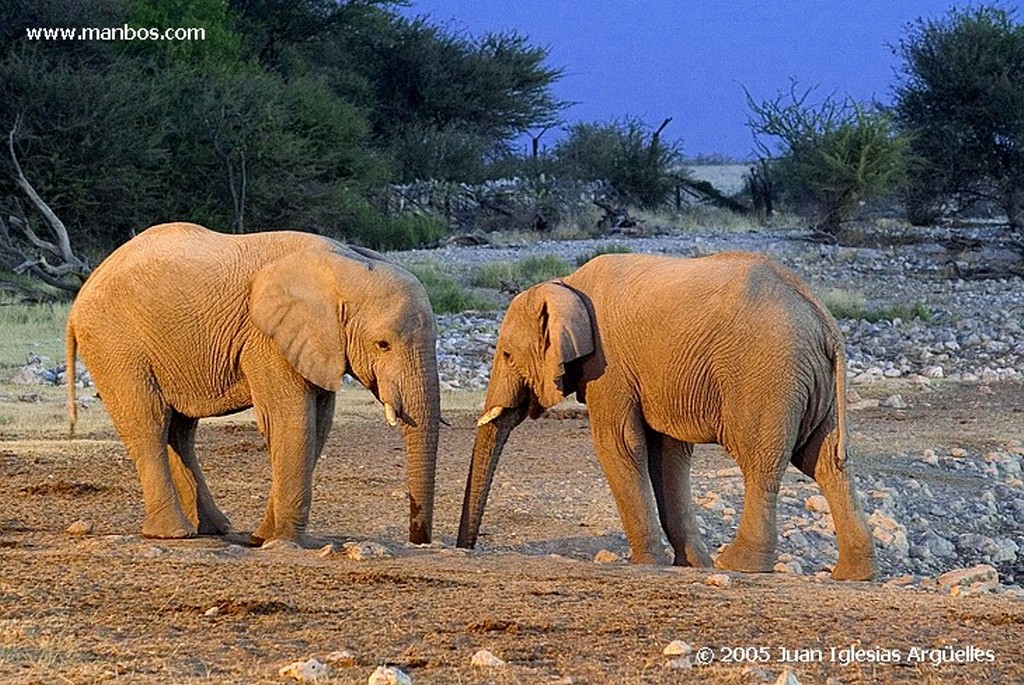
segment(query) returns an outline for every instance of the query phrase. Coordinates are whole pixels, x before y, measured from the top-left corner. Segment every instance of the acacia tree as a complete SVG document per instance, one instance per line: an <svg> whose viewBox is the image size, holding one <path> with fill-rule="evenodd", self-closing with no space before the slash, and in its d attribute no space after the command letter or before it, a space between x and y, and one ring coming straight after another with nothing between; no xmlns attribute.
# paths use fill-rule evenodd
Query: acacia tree
<svg viewBox="0 0 1024 685"><path fill-rule="evenodd" d="M873 199L890 190L902 180L905 170L907 139L896 131L890 114L876 104L862 105L849 98L840 99L830 95L819 104L808 103L814 88L801 91L793 81L789 92L759 103L746 93L751 114L748 121L763 159L767 159L773 186L785 200L798 207L808 207L813 214L816 229L834 237L859 203Z"/></svg>
<svg viewBox="0 0 1024 685"><path fill-rule="evenodd" d="M952 9L943 20L919 20L908 27L907 35L893 50L904 59L900 81L895 89L895 111L901 125L912 133L912 151L915 162L911 167L910 202L913 218L923 223L933 218L941 203L951 200L988 200L996 202L1006 214L1010 227L1020 227L1024 212L1024 25L1016 22L1012 13L999 7L983 6L967 10Z"/></svg>
<svg viewBox="0 0 1024 685"><path fill-rule="evenodd" d="M621 121L609 123L578 123L569 128L567 137L557 145L554 151L555 173L586 181L606 181L617 196L616 200L623 205L653 208L665 203L675 187L679 174L674 170L681 158L679 142L663 140L660 134L668 120L655 132L638 118L627 118Z"/></svg>

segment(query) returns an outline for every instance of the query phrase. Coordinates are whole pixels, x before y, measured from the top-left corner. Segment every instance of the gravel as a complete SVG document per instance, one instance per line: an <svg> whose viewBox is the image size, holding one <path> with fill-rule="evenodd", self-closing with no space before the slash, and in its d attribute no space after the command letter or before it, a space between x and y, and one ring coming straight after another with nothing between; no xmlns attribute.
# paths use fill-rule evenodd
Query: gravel
<svg viewBox="0 0 1024 685"><path fill-rule="evenodd" d="M727 250L742 250L768 254L801 275L820 296L836 290L863 297L866 310L922 306L931 314L929 319L871 321L840 318L839 325L846 339L849 372L856 384L882 378L925 377L988 383L1024 379L1024 284L1020 277L986 280L957 279L955 269L964 253L947 250L940 241L949 241L955 234L948 230L934 229L924 234L927 242L881 248L853 248L809 242L805 231L760 231L729 233L695 232L669 236L530 243L516 246L460 246L392 253L392 259L405 264L432 262L453 275L462 275L484 264L497 261L513 262L532 255L557 255L573 265L579 257L611 245L626 247L635 252L696 257ZM443 388L476 389L485 388L494 344L503 312L474 312L440 316L439 364Z"/></svg>
<svg viewBox="0 0 1024 685"><path fill-rule="evenodd" d="M630 251L695 257L733 249L766 253L800 274L820 296L836 289L862 296L866 310L923 305L930 317L876 321L842 318L838 322L846 340L849 389L895 377L923 383L944 379L980 385L1024 380L1024 279L965 280L957 275L964 253L942 247L955 235L949 230L933 229L925 242L881 248L852 248L809 242L804 231L763 231L740 233L689 232L683 235L565 242L539 242L514 246L451 247L393 254L400 263L433 262L455 276L491 261L515 261L531 255L557 255L570 263L609 244L628 247ZM877 549L882 576L899 589L945 591L935 579L942 572L975 566L997 573L1001 587L1020 597L1024 576L1024 485L1021 480L1024 450L1019 441L1005 450L972 455L959 448L944 454L929 449L920 455L907 455L912 474L859 475L858 486ZM815 483L792 469L780 494L778 516L780 535L778 571L806 575L836 562L835 536L826 503ZM502 311L439 316L438 356L443 389L485 389ZM736 467L695 482L695 499L701 508L700 524L706 539L715 545L731 541L742 504L742 479ZM959 594L990 591L988 584L955 585ZM894 410L907 406L902 397L895 394L880 403Z"/></svg>

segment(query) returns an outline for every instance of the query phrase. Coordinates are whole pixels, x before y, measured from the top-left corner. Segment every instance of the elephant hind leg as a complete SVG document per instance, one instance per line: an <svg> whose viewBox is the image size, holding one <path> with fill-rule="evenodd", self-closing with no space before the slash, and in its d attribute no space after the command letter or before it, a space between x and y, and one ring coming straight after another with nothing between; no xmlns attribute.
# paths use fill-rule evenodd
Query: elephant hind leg
<svg viewBox="0 0 1024 685"><path fill-rule="evenodd" d="M201 535L222 535L231 531L230 522L217 506L204 478L199 460L195 450L195 437L198 420L186 416L176 411L172 411L168 433L168 458L172 477L183 511L188 519Z"/></svg>
<svg viewBox="0 0 1024 685"><path fill-rule="evenodd" d="M647 429L647 444L650 474L662 526L674 550L674 566L710 567L712 563L696 522L690 482L691 459L693 447L692 443L679 441L669 436Z"/></svg>
<svg viewBox="0 0 1024 685"><path fill-rule="evenodd" d="M820 427L806 448L816 450L816 454L812 459L816 464L812 476L821 488L829 506L835 527L839 556L837 564L832 573L835 580L870 580L876 575L877 569L873 542L860 507L854 480L846 462L845 447L839 429L830 422Z"/></svg>
<svg viewBox="0 0 1024 685"><path fill-rule="evenodd" d="M143 495L145 515L142 531L144 537L162 539L190 538L196 534L196 527L185 515L181 507L168 459L168 436L172 410L163 403L158 390L150 378L137 384L124 383L114 386L98 383L98 388L109 415L135 465ZM147 373L139 371L138 377L145 377ZM94 377L98 379L106 374L98 374Z"/></svg>
<svg viewBox="0 0 1024 685"><path fill-rule="evenodd" d="M770 439L764 439L759 443L756 435L748 436L749 442L738 447L730 445L729 450L741 468L744 480L743 509L735 538L716 558L715 567L744 572L771 572L775 564L777 539L776 514L777 501L782 475L787 463L785 456L792 454L792 441L783 426L772 433Z"/></svg>

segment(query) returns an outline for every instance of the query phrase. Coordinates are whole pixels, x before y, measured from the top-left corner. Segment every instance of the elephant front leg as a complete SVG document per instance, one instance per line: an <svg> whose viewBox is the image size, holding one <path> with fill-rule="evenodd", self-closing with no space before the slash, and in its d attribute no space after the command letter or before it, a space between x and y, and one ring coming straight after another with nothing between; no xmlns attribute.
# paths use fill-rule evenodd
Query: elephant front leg
<svg viewBox="0 0 1024 685"><path fill-rule="evenodd" d="M650 473L662 525L674 550L674 564L678 566L711 567L712 562L697 526L692 497L690 477L693 444L679 441L669 436L647 429L647 442Z"/></svg>
<svg viewBox="0 0 1024 685"><path fill-rule="evenodd" d="M168 434L168 457L173 481L184 513L201 535L223 535L231 530L230 522L217 506L204 478L194 445L198 420L173 411Z"/></svg>
<svg viewBox="0 0 1024 685"><path fill-rule="evenodd" d="M626 411L626 420L613 423L607 420L608 413L602 410L599 403L592 402L590 406L591 424L595 451L614 497L631 551L631 562L638 564L670 564L664 548L658 510L649 470L646 438L643 424L635 408Z"/></svg>
<svg viewBox="0 0 1024 685"><path fill-rule="evenodd" d="M285 540L303 544L312 498L312 473L316 458L317 438L316 402L311 391L289 397L285 388L278 388L278 394L271 403L255 402L254 406L259 424L268 444L271 466L271 489L264 518L260 525L251 535L251 543L258 544L272 540Z"/></svg>

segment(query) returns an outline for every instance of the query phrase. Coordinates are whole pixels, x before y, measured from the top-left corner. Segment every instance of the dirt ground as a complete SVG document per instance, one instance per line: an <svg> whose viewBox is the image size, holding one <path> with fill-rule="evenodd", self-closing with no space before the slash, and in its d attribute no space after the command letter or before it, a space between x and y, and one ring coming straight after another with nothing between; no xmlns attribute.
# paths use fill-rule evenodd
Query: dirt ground
<svg viewBox="0 0 1024 685"><path fill-rule="evenodd" d="M364 683L377 665L399 665L418 683L773 683L788 661L801 683L925 683L1024 682L1024 601L1007 594L959 597L882 586L886 578L870 583L840 583L808 576L731 574L731 587L708 585L710 571L593 563L598 550L628 554L609 492L594 460L585 413L568 409L524 425L513 435L498 471L477 550L469 553L453 549L479 396L448 397L439 464L434 546L408 548L403 448L399 432L388 428L366 392L342 392L334 429L317 471L310 532L325 544L368 540L386 546L390 557L360 561L311 549L252 550L234 544L243 538L154 541L140 538L141 498L133 467L98 407L83 412L82 429L73 442L31 420L31 411L49 420L61 412L58 390L32 406L0 401L0 414L21 413L0 423L0 683L282 683L278 670L290 662L348 649L354 656L322 683ZM997 383L989 393L968 385L927 392L907 386L900 390L912 407L900 412L866 409L849 412L859 469L901 470L914 452L949 444L988 446L1024 438L1024 388ZM261 515L269 485L267 459L261 439L246 414L201 423L198 447L212 491L239 531L250 530ZM713 663L682 670L667 668L663 648L675 639L685 640ZM699 448L696 483L733 464L719 449ZM469 665L473 653L486 648L508 664L487 670ZM65 529L79 518L94 524L91 534L71 535Z"/></svg>

